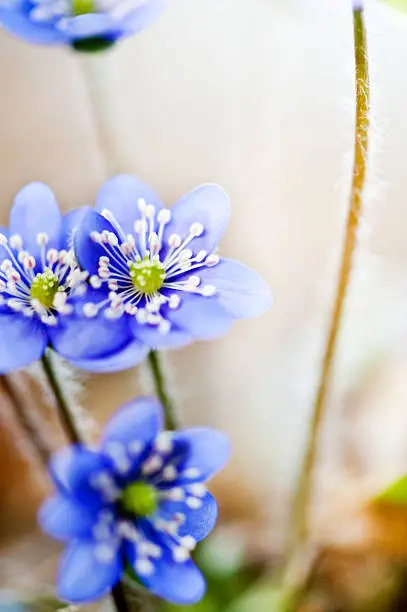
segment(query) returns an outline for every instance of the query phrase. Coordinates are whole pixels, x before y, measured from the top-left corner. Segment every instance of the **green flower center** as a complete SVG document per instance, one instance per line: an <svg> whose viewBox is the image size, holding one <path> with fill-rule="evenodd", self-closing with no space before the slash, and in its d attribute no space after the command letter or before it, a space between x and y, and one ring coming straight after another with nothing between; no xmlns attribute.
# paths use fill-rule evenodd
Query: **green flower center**
<svg viewBox="0 0 407 612"><path fill-rule="evenodd" d="M48 309L52 307L54 300L54 298L59 289L58 277L50 270L46 270L42 273L38 273L32 282L30 292L31 298L36 299L43 306Z"/></svg>
<svg viewBox="0 0 407 612"><path fill-rule="evenodd" d="M78 16L96 12L94 2L93 0L72 0L72 11L74 16Z"/></svg>
<svg viewBox="0 0 407 612"><path fill-rule="evenodd" d="M146 295L150 295L156 293L162 286L166 277L164 265L160 262L155 260L151 261L147 255L144 259L130 264L130 275L134 286L137 290Z"/></svg>
<svg viewBox="0 0 407 612"><path fill-rule="evenodd" d="M158 506L158 497L156 488L154 486L141 482L137 482L128 486L123 493L121 502L124 510L132 514L142 517L147 517L153 515Z"/></svg>

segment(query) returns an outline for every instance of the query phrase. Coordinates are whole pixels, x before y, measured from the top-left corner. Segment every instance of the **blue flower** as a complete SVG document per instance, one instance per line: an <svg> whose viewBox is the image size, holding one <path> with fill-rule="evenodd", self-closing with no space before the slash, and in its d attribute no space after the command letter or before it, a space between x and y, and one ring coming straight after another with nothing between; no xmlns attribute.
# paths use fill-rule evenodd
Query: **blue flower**
<svg viewBox="0 0 407 612"><path fill-rule="evenodd" d="M0 0L0 22L8 31L32 43L45 44L71 44L80 50L91 51L108 46L118 39L138 32L150 24L164 9L166 5L166 0Z"/></svg>
<svg viewBox="0 0 407 612"><path fill-rule="evenodd" d="M102 312L112 322L125 321L135 340L151 348L165 348L182 346L198 339L214 339L226 333L235 319L246 317L255 317L265 312L271 306L271 295L268 286L253 270L233 260L220 257L214 252L229 222L230 208L228 196L219 186L211 184L202 185L186 195L170 209L164 208L155 193L135 177L122 175L110 179L101 189L97 198L96 210L88 210L83 217L75 235L74 246L79 264L88 272L96 300L88 300L83 313L91 319Z"/></svg>
<svg viewBox="0 0 407 612"><path fill-rule="evenodd" d="M129 354L132 361L144 357L146 350L140 343L136 343L125 325L115 325L114 329L104 317L97 317L92 321L82 315L83 303L89 299L89 290L86 280L88 275L78 267L72 248L72 238L74 227L86 212L86 208L61 216L55 196L47 186L40 183L32 183L21 190L15 199L11 212L9 229L0 228L0 373L6 373L24 367L40 358L48 345L54 346L56 340L72 326L71 341L69 348L69 358L77 365L84 368L88 366L102 369L104 364L115 364L120 370L120 362L125 364ZM60 351L63 355L64 343L59 341Z"/></svg>
<svg viewBox="0 0 407 612"><path fill-rule="evenodd" d="M162 432L163 415L161 405L154 398L140 398L122 407L105 427L99 450L77 445L56 453L51 460L50 473L57 489L56 495L45 502L39 513L39 523L45 532L68 543L60 567L57 588L60 598L73 603L83 603L97 599L108 593L129 567L143 584L157 596L178 604L190 604L199 600L205 592L205 583L202 575L191 560L190 551L213 529L217 516L217 503L203 484L223 467L229 458L230 446L228 438L219 431L203 428L172 432Z"/></svg>

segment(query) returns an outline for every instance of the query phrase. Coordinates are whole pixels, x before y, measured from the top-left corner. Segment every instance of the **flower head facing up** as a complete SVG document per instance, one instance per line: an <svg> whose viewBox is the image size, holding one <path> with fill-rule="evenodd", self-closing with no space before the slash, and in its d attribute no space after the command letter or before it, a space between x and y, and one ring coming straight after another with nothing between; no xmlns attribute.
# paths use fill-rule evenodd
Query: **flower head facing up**
<svg viewBox="0 0 407 612"><path fill-rule="evenodd" d="M87 209L76 210L61 217L55 196L47 186L40 183L32 183L21 190L15 199L11 212L9 229L0 229L0 373L4 374L23 367L40 358L49 344L64 356L65 343L60 339L70 330L69 357L72 362L85 369L102 368L101 364L109 364L111 358L120 370L115 353L120 349L120 360L126 359L130 351L132 360L144 357L146 350L139 344L135 343L127 329L117 324L114 329L104 317L97 317L91 321L82 315L83 304L89 294L88 273L79 269L72 247L72 239L75 228Z"/></svg>
<svg viewBox="0 0 407 612"><path fill-rule="evenodd" d="M79 264L88 272L94 298L85 305L84 312L90 319L103 313L108 320L125 322L136 340L151 348L179 347L197 339L213 339L226 333L234 319L260 315L268 309L271 303L271 294L266 284L254 271L235 261L222 258L214 252L229 220L230 206L226 193L217 185L204 185L190 192L170 209L165 209L153 191L133 176L116 176L103 186L98 197L95 211L90 211L85 215L75 236L74 244Z"/></svg>
<svg viewBox="0 0 407 612"><path fill-rule="evenodd" d="M166 0L0 0L0 23L12 33L30 42L48 44L70 44L80 51L96 51L109 46L118 39L135 33L147 27L164 9L166 5Z"/></svg>
<svg viewBox="0 0 407 612"><path fill-rule="evenodd" d="M82 446L71 447L55 455L51 461L50 470L58 492L40 509L39 520L45 532L68 543L59 571L58 590L61 598L74 603L91 601L107 594L129 567L145 586L158 596L178 604L190 604L200 600L205 590L204 579L189 556L197 542L205 538L214 526L217 516L217 504L204 483L227 462L230 452L230 444L226 436L215 430L201 428L174 432L161 432L163 419L161 406L153 398L141 398L120 409L105 428L99 450L92 450Z"/></svg>

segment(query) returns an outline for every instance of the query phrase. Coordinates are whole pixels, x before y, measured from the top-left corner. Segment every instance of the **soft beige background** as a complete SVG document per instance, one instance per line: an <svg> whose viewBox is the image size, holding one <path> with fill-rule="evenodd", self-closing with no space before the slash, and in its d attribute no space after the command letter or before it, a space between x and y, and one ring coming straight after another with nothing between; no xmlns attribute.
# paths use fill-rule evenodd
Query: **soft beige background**
<svg viewBox="0 0 407 612"><path fill-rule="evenodd" d="M262 497L267 514L274 519L287 512L285 498L296 470L317 379L317 370L333 291L350 182L353 123L353 66L350 0L171 0L169 10L154 26L97 60L84 60L65 49L39 48L0 33L0 217L5 223L14 192L30 180L44 180L54 188L64 210L92 201L101 180L117 171L133 172L154 186L169 204L201 181L218 181L232 195L233 217L222 251L257 268L269 282L275 294L274 309L259 320L238 322L230 336L213 344L202 344L168 355L175 393L178 397L185 423L210 423L227 429L234 441L234 460L225 477L232 483L240 473L240 492ZM367 11L373 90L374 142L357 286L350 304L338 370L331 431L340 431L343 396L358 389L368 371L383 360L389 363L389 383L385 373L371 410L361 409L360 437L351 442L373 461L374 473L385 479L405 469L407 430L404 356L407 325L406 155L407 151L407 90L405 72L407 57L407 20L372 0ZM129 373L89 380L86 405L103 419L119 402L138 391L137 374ZM326 459L330 485L339 483L342 438L328 436ZM98 98L102 113L110 118L101 135L91 102ZM400 391L389 398L396 376ZM383 430L382 415L393 425ZM400 362L394 374L394 353ZM108 143L108 156L102 149Z"/></svg>

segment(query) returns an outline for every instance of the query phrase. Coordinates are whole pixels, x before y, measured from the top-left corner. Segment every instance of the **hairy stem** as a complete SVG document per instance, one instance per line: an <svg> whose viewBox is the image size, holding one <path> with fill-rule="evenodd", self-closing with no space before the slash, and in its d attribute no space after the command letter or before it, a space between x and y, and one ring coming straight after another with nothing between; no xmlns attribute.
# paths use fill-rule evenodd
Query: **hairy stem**
<svg viewBox="0 0 407 612"><path fill-rule="evenodd" d="M10 376L4 375L0 377L0 384L5 394L8 398L20 425L26 434L29 440L34 447L39 457L44 464L47 465L50 457L50 450L43 437L41 432L35 423L30 413L30 408L26 406L26 402L22 398L16 387L17 386Z"/></svg>
<svg viewBox="0 0 407 612"><path fill-rule="evenodd" d="M83 442L80 431L75 422L72 409L69 404L68 400L65 396L56 371L52 362L52 355L48 349L42 358L43 368L47 378L50 387L54 395L62 424L70 441L75 444L82 444ZM115 605L117 612L130 612L130 608L127 604L123 586L119 581L112 590L111 595Z"/></svg>
<svg viewBox="0 0 407 612"><path fill-rule="evenodd" d="M344 306L349 287L353 260L357 244L357 235L362 213L362 198L365 181L367 160L370 102L370 91L364 14L362 9L355 9L353 15L355 54L356 95L356 120L353 176L349 210L347 221L345 239L334 305L326 348L323 359L319 386L313 412L305 454L294 500L292 551L297 549L308 539L308 516L320 433L326 407L331 376L343 314Z"/></svg>
<svg viewBox="0 0 407 612"><path fill-rule="evenodd" d="M177 420L175 416L175 409L171 398L167 390L159 353L156 351L149 351L148 360L152 375L156 393L162 404L164 409L166 425L166 430L177 430Z"/></svg>

